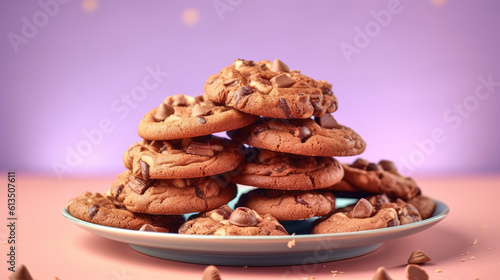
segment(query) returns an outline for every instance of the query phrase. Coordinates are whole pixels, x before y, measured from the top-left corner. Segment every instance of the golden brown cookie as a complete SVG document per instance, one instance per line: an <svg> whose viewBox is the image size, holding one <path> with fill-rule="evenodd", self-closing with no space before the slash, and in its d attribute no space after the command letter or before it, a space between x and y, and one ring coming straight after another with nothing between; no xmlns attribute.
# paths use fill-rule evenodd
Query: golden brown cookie
<svg viewBox="0 0 500 280"><path fill-rule="evenodd" d="M256 120L257 116L247 114L215 102L205 97L205 95L193 97L187 95L180 94L167 97L158 107L153 109L146 114L140 122L138 128L138 134L143 138L149 140L166 140L186 138L207 135L215 133L239 128L251 124Z"/></svg>
<svg viewBox="0 0 500 280"><path fill-rule="evenodd" d="M233 64L222 69L218 74L211 75L207 80L205 86L205 92L210 99L228 106L250 114L282 119L307 118L314 116L320 117L326 113L331 113L337 110L337 100L333 93L331 84L325 81L315 80L302 74L298 71L291 71L281 60L276 60L272 63L267 60L256 62L247 60L237 59Z"/></svg>
<svg viewBox="0 0 500 280"><path fill-rule="evenodd" d="M70 200L66 207L67 211L74 217L92 223L111 227L115 227L128 229L139 230L144 226L149 226L153 231L166 232L176 232L181 224L185 222L184 217L179 215L151 215L132 212L124 208L115 200L99 193L84 192L77 197Z"/></svg>
<svg viewBox="0 0 500 280"><path fill-rule="evenodd" d="M162 179L191 178L209 176L230 171L236 168L244 159L244 153L241 147L236 142L223 138L210 135L193 138L188 138L172 140L156 141L143 140L132 145L123 155L123 161L126 168L133 171L133 174L144 179Z"/></svg>
<svg viewBox="0 0 500 280"><path fill-rule="evenodd" d="M228 131L227 135L234 140L242 142L254 147L280 152L309 156L321 156L325 157L344 156L353 156L361 153L366 149L366 144L362 138L355 132L351 129L345 126L339 125L332 115L326 114L320 118L312 119L296 119L290 120L262 118L251 125L237 130Z"/></svg>
<svg viewBox="0 0 500 280"><path fill-rule="evenodd" d="M109 191L109 195L121 203L129 210L135 212L151 214L172 215L184 214L211 210L227 203L236 197L237 191L236 185L229 182L222 176L218 176L184 179L153 179L145 180L135 177L130 171L126 171L117 176Z"/></svg>
<svg viewBox="0 0 500 280"><path fill-rule="evenodd" d="M340 163L335 159L331 157L312 157L275 152L261 149L255 149L248 153L247 162L243 163L236 169L230 173L230 181L239 184L269 189L290 190L307 190L324 188L332 185L340 181L343 176L343 169Z"/></svg>
<svg viewBox="0 0 500 280"><path fill-rule="evenodd" d="M280 223L274 218L268 214L262 215L251 209L244 207L239 207L232 211L229 207L225 206L208 212L209 213L201 213L183 224L179 229L179 234L211 235L220 236L253 236L262 235L266 236L277 235L288 235L288 233Z"/></svg>
<svg viewBox="0 0 500 280"><path fill-rule="evenodd" d="M261 214L268 214L280 221L301 220L319 216L327 215L335 210L335 197L332 193L319 190L299 191L284 191L276 190L256 189L248 192L240 196L237 206L242 206L250 208Z"/></svg>

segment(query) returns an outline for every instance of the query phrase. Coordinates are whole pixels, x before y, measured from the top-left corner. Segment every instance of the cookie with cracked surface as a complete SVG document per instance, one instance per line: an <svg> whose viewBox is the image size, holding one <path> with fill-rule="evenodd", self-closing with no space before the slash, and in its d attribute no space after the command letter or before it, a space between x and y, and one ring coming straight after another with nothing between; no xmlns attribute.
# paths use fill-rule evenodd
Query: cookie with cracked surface
<svg viewBox="0 0 500 280"><path fill-rule="evenodd" d="M154 140L167 140L201 136L239 128L251 124L256 120L257 116L247 114L242 112L215 102L209 99L204 95L193 97L182 94L167 97L158 107L151 110L146 114L140 122L138 128L138 133L143 139Z"/></svg>
<svg viewBox="0 0 500 280"><path fill-rule="evenodd" d="M246 153L252 156L247 157L249 161L243 163L236 169L230 173L230 181L239 184L269 189L292 190L307 190L324 188L332 185L340 181L343 176L343 169L340 163L335 159L331 157L316 157L296 155L271 151L262 149L254 149L250 152Z"/></svg>
<svg viewBox="0 0 500 280"><path fill-rule="evenodd" d="M129 171L125 171L119 175L113 183L109 191L109 196L114 198L130 211L150 214L173 215L185 214L195 212L207 211L221 206L227 203L236 197L237 191L236 185L227 181L223 175L196 178L180 179L150 179L146 180L136 177Z"/></svg>
<svg viewBox="0 0 500 280"><path fill-rule="evenodd" d="M331 113L337 110L338 102L332 91L332 85L326 81L316 80L302 74L298 71L292 71L281 61L277 59L272 63L267 60L255 62L247 60L237 59L233 64L224 68L218 74L210 75L205 84L205 92L210 99L249 114L281 119L308 118L312 116L320 117L326 113Z"/></svg>
<svg viewBox="0 0 500 280"><path fill-rule="evenodd" d="M388 160L382 160L377 164L368 161L362 158L358 158L351 164L342 164L344 168L344 176L342 180L343 184L351 185L355 189L360 189L360 190L375 194L380 194L384 193L393 198L400 198L406 201L420 194L420 190L416 183L412 178L402 176L398 171L394 163ZM335 189L335 185L330 188Z"/></svg>
<svg viewBox="0 0 500 280"><path fill-rule="evenodd" d="M150 231L167 232L177 232L179 226L185 222L185 218L180 215L151 215L132 212L122 207L120 203L105 195L98 193L85 192L77 197L70 200L66 207L67 211L74 217L92 223L112 227L136 230L141 230L141 228L149 228Z"/></svg>
<svg viewBox="0 0 500 280"><path fill-rule="evenodd" d="M201 213L184 223L179 229L178 233L183 234L205 235L226 236L255 236L288 235L288 233L282 225L273 217L267 214L262 215L251 209L244 207L239 207L232 211L229 207L212 210L207 213Z"/></svg>
<svg viewBox="0 0 500 280"><path fill-rule="evenodd" d="M338 124L331 114L326 114L321 117L313 119L296 119L290 120L263 118L259 119L252 125L239 129L228 131L226 134L234 140L242 142L254 147L274 151L301 155L330 157L341 156L353 156L361 153L366 149L366 144L362 138L353 130L345 126Z"/></svg>
<svg viewBox="0 0 500 280"><path fill-rule="evenodd" d="M170 140L157 141L143 140L130 146L123 156L123 161L126 168L133 171L133 174L144 179L162 179L191 178L209 176L226 172L235 169L244 159L243 146L231 140L211 135L198 137Z"/></svg>
<svg viewBox="0 0 500 280"><path fill-rule="evenodd" d="M259 188L248 192L240 196L237 206L242 206L250 208L261 214L268 214L280 221L302 220L318 216L325 216L335 210L335 197L332 193L319 190L301 191L286 191L263 189Z"/></svg>

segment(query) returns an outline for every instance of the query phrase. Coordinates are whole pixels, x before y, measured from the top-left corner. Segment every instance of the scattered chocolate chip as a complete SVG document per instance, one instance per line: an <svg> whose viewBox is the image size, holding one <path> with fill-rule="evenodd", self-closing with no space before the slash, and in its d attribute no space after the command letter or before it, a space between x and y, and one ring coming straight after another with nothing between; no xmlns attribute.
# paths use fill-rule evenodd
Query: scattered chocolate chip
<svg viewBox="0 0 500 280"><path fill-rule="evenodd" d="M379 167L374 163L369 163L366 167L366 171L378 171L379 169Z"/></svg>
<svg viewBox="0 0 500 280"><path fill-rule="evenodd" d="M129 187L135 192L141 195L144 194L147 189L154 184L155 180L149 180L151 179L146 180L136 177L129 182L128 182L127 186Z"/></svg>
<svg viewBox="0 0 500 280"><path fill-rule="evenodd" d="M370 217L372 213L373 209L373 207L371 203L367 200L365 198L361 198L356 204L353 209L352 212L352 218L361 218L361 219Z"/></svg>
<svg viewBox="0 0 500 280"><path fill-rule="evenodd" d="M158 108L155 114L154 119L159 122L164 120L171 115L175 113L175 109L171 106L168 105L164 103L161 103Z"/></svg>
<svg viewBox="0 0 500 280"><path fill-rule="evenodd" d="M406 266L405 270L407 279L410 280L425 280L429 279L429 277L425 270L420 267L420 266L412 264L410 264Z"/></svg>
<svg viewBox="0 0 500 280"><path fill-rule="evenodd" d="M141 160L139 162L140 164L142 176L143 179L146 180L150 179L150 166L145 162Z"/></svg>
<svg viewBox="0 0 500 280"><path fill-rule="evenodd" d="M278 59L275 59L272 64L270 70L274 72L289 72L290 70L288 66L285 63Z"/></svg>
<svg viewBox="0 0 500 280"><path fill-rule="evenodd" d="M395 166L394 162L387 160L380 160L378 164L383 170L388 171L398 171L396 165Z"/></svg>
<svg viewBox="0 0 500 280"><path fill-rule="evenodd" d="M281 109L287 118L290 118L291 114L291 110L287 102L284 98L280 97L279 100L278 104L280 109Z"/></svg>
<svg viewBox="0 0 500 280"><path fill-rule="evenodd" d="M157 232L156 228L153 226L149 224L145 224L138 230L141 231L146 231L153 232Z"/></svg>
<svg viewBox="0 0 500 280"><path fill-rule="evenodd" d="M199 123L204 124L206 124L207 121L206 120L204 117L197 117L197 121L198 119Z"/></svg>
<svg viewBox="0 0 500 280"><path fill-rule="evenodd" d="M33 279L27 268L24 264L21 264L21 265L17 267L13 273L9 276L9 280L33 280Z"/></svg>
<svg viewBox="0 0 500 280"><path fill-rule="evenodd" d="M94 204L92 205L91 205L88 211L89 216L92 220L94 217L98 212L100 208L99 206L100 205Z"/></svg>
<svg viewBox="0 0 500 280"><path fill-rule="evenodd" d="M319 117L315 117L315 121L322 127L328 129L338 128L339 126L338 122L335 119L331 114L324 114L324 115L318 118Z"/></svg>
<svg viewBox="0 0 500 280"><path fill-rule="evenodd" d="M296 197L295 200L297 203L307 206L310 204L300 195Z"/></svg>
<svg viewBox="0 0 500 280"><path fill-rule="evenodd" d="M420 264L431 261L431 258L425 254L425 252L421 250L416 250L412 252L407 262L409 264Z"/></svg>
<svg viewBox="0 0 500 280"><path fill-rule="evenodd" d="M373 280L392 280L392 279L388 274L384 267L378 267L375 274L372 279Z"/></svg>
<svg viewBox="0 0 500 280"><path fill-rule="evenodd" d="M287 74L283 73L272 78L271 79L270 81L273 86L273 87L282 88L287 88L292 86L295 84L295 80L292 78Z"/></svg>
<svg viewBox="0 0 500 280"><path fill-rule="evenodd" d="M195 155L206 156L213 156L215 153L210 144L209 143L191 142L187 148L186 149L186 153Z"/></svg>
<svg viewBox="0 0 500 280"><path fill-rule="evenodd" d="M210 265L205 268L203 273L202 280L221 280L221 277L219 271L216 266Z"/></svg>
<svg viewBox="0 0 500 280"><path fill-rule="evenodd" d="M301 140L303 142L307 141L307 140L312 134L312 133L308 127L303 126L298 128L299 132L298 136Z"/></svg>
<svg viewBox="0 0 500 280"><path fill-rule="evenodd" d="M257 225L258 222L255 214L251 209L244 207L237 207L232 213L229 219L230 223L235 225L244 227Z"/></svg>
<svg viewBox="0 0 500 280"><path fill-rule="evenodd" d="M118 199L118 198L120 195L124 187L124 185L122 184L118 186L116 190L116 192L115 199L119 200Z"/></svg>

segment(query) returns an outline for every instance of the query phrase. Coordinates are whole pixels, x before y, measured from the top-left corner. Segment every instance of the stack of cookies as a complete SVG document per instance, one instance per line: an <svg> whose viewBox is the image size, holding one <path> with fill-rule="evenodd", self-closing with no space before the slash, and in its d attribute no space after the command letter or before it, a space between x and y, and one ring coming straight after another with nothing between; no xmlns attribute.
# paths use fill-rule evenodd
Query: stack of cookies
<svg viewBox="0 0 500 280"><path fill-rule="evenodd" d="M384 227L413 222L432 215L433 201L423 196L413 180L400 175L392 162L383 160L375 164L360 158L352 164L340 164L337 157L361 155L367 145L355 131L337 122L331 114L337 110L338 104L330 83L313 79L296 70L292 70L280 60L256 62L238 59L207 79L204 94L196 97L180 94L168 97L157 107L149 111L139 123L138 133L142 140L131 145L122 158L127 171L120 174L105 195L87 192L70 201L66 209L74 216L89 222L116 227L188 234L219 235L284 235L289 234L279 222L302 220L320 216L311 233L341 232ZM336 210L336 196L347 194L360 198L356 204ZM241 195L233 211L226 204L235 199L238 191L237 184L251 186L251 190ZM186 222L184 216L191 213L195 213ZM214 136L225 131L228 137Z"/></svg>

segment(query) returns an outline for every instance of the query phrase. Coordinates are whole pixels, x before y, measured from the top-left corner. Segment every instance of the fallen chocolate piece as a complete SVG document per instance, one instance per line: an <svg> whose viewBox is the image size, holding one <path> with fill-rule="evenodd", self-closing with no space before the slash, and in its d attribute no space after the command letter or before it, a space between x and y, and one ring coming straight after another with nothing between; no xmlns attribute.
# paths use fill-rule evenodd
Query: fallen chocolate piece
<svg viewBox="0 0 500 280"><path fill-rule="evenodd" d="M431 258L424 253L424 251L420 250L416 250L412 252L407 262L409 264L420 264L431 261Z"/></svg>
<svg viewBox="0 0 500 280"><path fill-rule="evenodd" d="M94 204L89 208L88 213L90 218L93 219L94 216L96 215L100 208L99 205Z"/></svg>
<svg viewBox="0 0 500 280"><path fill-rule="evenodd" d="M320 118L315 117L316 122L322 127L327 129L331 129L339 127L339 124L331 114L324 114L323 116L319 117Z"/></svg>
<svg viewBox="0 0 500 280"><path fill-rule="evenodd" d="M281 74L274 77L270 80L273 86L273 87L282 88L286 88L290 87L295 84L295 80L293 79L288 75L284 73L285 74Z"/></svg>
<svg viewBox="0 0 500 280"><path fill-rule="evenodd" d="M369 201L364 198L361 198L356 204L353 209L352 212L352 218L366 218L370 217L373 211L373 206Z"/></svg>
<svg viewBox="0 0 500 280"><path fill-rule="evenodd" d="M175 113L175 109L171 106L168 105L164 103L162 103L158 108L155 114L154 119L157 121L164 121L166 118Z"/></svg>
<svg viewBox="0 0 500 280"><path fill-rule="evenodd" d="M205 268L203 273L202 280L221 280L221 277L219 271L217 267L212 265L210 265Z"/></svg>
<svg viewBox="0 0 500 280"><path fill-rule="evenodd" d="M375 274L372 279L373 280L392 280L392 278L390 277L385 269L385 267L378 267Z"/></svg>
<svg viewBox="0 0 500 280"><path fill-rule="evenodd" d="M20 264L15 270L9 277L8 279L11 280L33 280L33 279L27 268L24 264Z"/></svg>
<svg viewBox="0 0 500 280"><path fill-rule="evenodd" d="M278 59L275 59L272 64L270 70L274 72L289 72L290 70L288 66L285 63Z"/></svg>
<svg viewBox="0 0 500 280"><path fill-rule="evenodd" d="M250 209L246 207L238 207L232 212L230 217L229 220L230 223L235 225L244 227L257 225L258 222L256 217L253 211Z"/></svg>
<svg viewBox="0 0 500 280"><path fill-rule="evenodd" d="M146 180L150 179L150 168L148 164L142 160L140 160L139 163L140 163L141 171L142 176L144 180Z"/></svg>
<svg viewBox="0 0 500 280"><path fill-rule="evenodd" d="M406 266L405 270L407 279L410 280L425 280L429 279L429 277L425 270L418 266L419 265L410 264Z"/></svg>

